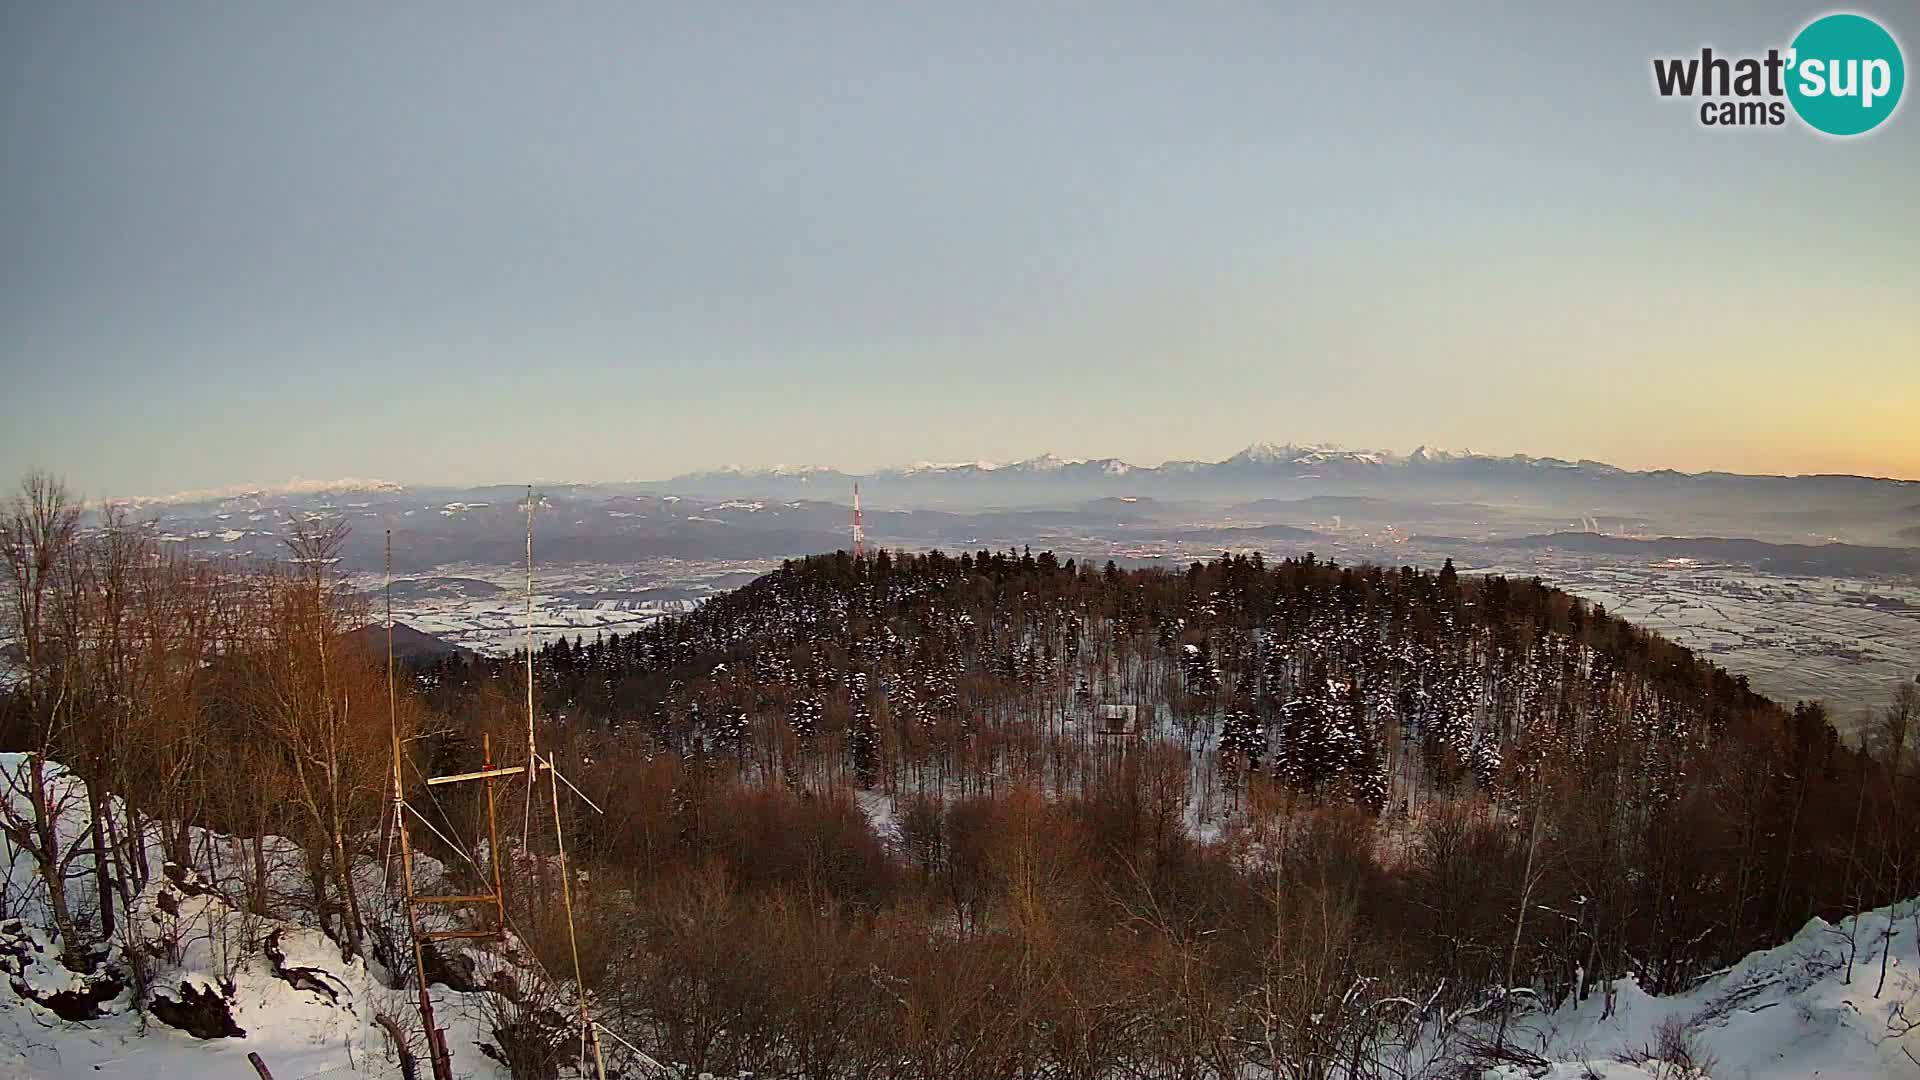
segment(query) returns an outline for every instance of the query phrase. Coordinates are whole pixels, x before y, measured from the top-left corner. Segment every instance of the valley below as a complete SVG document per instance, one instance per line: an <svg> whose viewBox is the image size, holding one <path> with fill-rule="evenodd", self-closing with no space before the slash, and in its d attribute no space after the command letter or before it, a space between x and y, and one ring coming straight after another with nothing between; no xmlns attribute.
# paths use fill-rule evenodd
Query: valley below
<svg viewBox="0 0 1920 1080"><path fill-rule="evenodd" d="M1843 731L1857 725L1862 712L1883 704L1889 685L1920 672L1920 579L1780 574L1737 564L1665 559L1648 560L1548 550L1520 553L1470 543L1383 545L1328 535L1284 545L1229 549L1277 559L1310 551L1345 562L1435 568L1450 557L1461 573L1541 579L1706 655L1777 701L1823 700ZM777 568L778 558L729 561L662 559L540 568L534 599L535 641L629 631ZM519 650L526 634L525 567L464 565L396 581L395 620L459 647L485 652ZM1055 548L1063 556L1129 566L1175 566L1220 555L1221 548L1177 543L1150 553L1119 539L1083 536ZM908 539L879 537L874 540L902 550L931 550ZM374 598L380 585L377 575L361 574L354 581Z"/></svg>

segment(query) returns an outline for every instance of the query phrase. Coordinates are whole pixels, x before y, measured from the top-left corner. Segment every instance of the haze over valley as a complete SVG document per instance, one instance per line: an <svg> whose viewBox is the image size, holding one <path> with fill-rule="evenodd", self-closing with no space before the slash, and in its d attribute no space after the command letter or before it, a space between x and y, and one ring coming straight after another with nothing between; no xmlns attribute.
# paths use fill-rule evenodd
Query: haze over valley
<svg viewBox="0 0 1920 1080"><path fill-rule="evenodd" d="M725 468L645 482L536 484L537 633L543 638L630 629L739 585L787 559L848 546L852 487L860 483L868 542L905 551L1054 550L1064 558L1177 567L1227 551L1281 557L1309 552L1346 564L1437 566L1450 558L1462 572L1538 577L1702 651L1780 700L1826 699L1844 727L1883 698L1888 685L1920 667L1920 482L1845 476L1758 476L1627 471L1599 462L1414 450L1406 454L1259 443L1221 462L1172 462L1145 468L1114 460L1064 460L1048 455L1005 464L912 465L860 475L822 467ZM277 558L290 523L317 515L339 515L354 528L344 556L361 588L376 588L385 532L393 531L396 617L461 648L514 649L524 637L525 486L468 488L347 480L139 498L126 505L173 544L221 556Z"/></svg>

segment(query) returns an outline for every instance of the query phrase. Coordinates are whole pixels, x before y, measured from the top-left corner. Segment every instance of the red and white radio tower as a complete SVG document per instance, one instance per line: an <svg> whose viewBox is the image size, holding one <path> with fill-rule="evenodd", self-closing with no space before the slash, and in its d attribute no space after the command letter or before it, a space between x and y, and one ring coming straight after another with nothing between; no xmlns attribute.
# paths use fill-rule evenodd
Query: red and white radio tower
<svg viewBox="0 0 1920 1080"><path fill-rule="evenodd" d="M853 491L852 519L851 530L852 552L853 558L857 560L864 558L864 534L860 504L859 487L856 481Z"/></svg>

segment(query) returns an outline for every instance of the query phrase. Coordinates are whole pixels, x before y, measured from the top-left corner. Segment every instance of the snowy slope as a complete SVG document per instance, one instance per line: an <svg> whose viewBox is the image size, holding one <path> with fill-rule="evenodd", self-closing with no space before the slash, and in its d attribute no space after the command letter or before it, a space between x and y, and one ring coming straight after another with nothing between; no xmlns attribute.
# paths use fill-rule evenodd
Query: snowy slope
<svg viewBox="0 0 1920 1080"><path fill-rule="evenodd" d="M187 1006L210 994L225 1006L199 1016L231 1030L202 1038L134 1009L124 934L105 950L93 977L76 976L59 962L60 946L30 859L0 834L0 911L13 916L0 922L0 1078L63 1079L73 1077L256 1077L246 1055L258 1052L279 1080L400 1076L398 1059L376 1017L386 1014L411 1033L417 1017L413 992L393 990L380 966L343 958L338 946L318 931L281 918L248 914L212 888L195 872L172 868L155 879L120 916L123 928L137 930L160 1011L170 1002ZM481 1047L491 1041L493 995L434 987L432 996L460 1077L506 1080L508 1074ZM84 841L87 830L85 787L55 763L46 767L63 847ZM478 983L501 971L525 984L535 976L501 958L515 954L510 941L502 953L468 949ZM0 795L22 810L26 756L0 753ZM97 1017L65 1020L49 1005L61 991L83 993L94 986ZM89 875L70 880L76 913L93 908ZM291 843L273 837L271 859L296 875ZM195 829L193 848L216 853L227 849L226 838ZM383 895L379 866L365 866L365 897L377 903ZM436 860L420 855L415 869L427 886L443 872ZM161 850L148 848L154 867L162 866ZM424 1046L413 1047L425 1070Z"/></svg>
<svg viewBox="0 0 1920 1080"><path fill-rule="evenodd" d="M412 998L388 988L360 961L344 962L336 945L315 931L242 917L217 896L199 891L190 880L185 887L166 882L148 889L134 915L166 926L159 936L180 935L181 957L157 964L157 996L180 999L187 988L217 992L228 1002L228 1014L241 1036L202 1038L136 1014L126 990L106 1005L106 1016L82 1022L65 1021L16 993L15 980L46 986L69 979L45 933L27 933L37 947L24 971L9 970L0 985L0 1076L62 1080L74 1077L255 1077L246 1055L257 1052L279 1078L399 1076L398 1065L374 1016L380 1013L411 1022ZM436 987L435 999L461 1074L477 1078L506 1077L476 1046L486 1036L482 1010L473 997ZM275 971L303 973L299 986ZM13 958L0 958L0 968L18 968ZM9 936L0 930L0 950Z"/></svg>
<svg viewBox="0 0 1920 1080"><path fill-rule="evenodd" d="M1560 1064L1551 1077L1581 1077L1587 1065L1604 1077L1639 1077L1643 1072L1619 1064L1621 1058L1659 1049L1663 1024L1685 1031L1710 1076L1727 1080L1798 1080L1802 1078L1920 1077L1920 951L1915 948L1920 925L1920 899L1872 911L1832 924L1814 918L1787 944L1754 953L1685 994L1660 998L1644 993L1630 979L1617 981L1612 1016L1599 993L1574 1007L1530 1019L1516 1042ZM1644 1074L1677 1077L1687 1076L1657 1060L1644 1065ZM1536 1074L1510 1068L1492 1075L1517 1077ZM1882 954L1887 963L1884 988L1880 982Z"/></svg>
<svg viewBox="0 0 1920 1080"><path fill-rule="evenodd" d="M65 1021L44 1003L60 990L85 991L87 982L59 965L58 943L41 925L26 859L0 838L0 885L13 918L0 922L0 1076L60 1080L83 1077L157 1078L178 1076L252 1078L246 1054L259 1053L280 1080L398 1077L398 1063L376 1017L385 1014L411 1027L413 1004L408 992L392 990L377 966L343 959L337 946L315 930L241 911L192 873L176 871L148 886L122 918L142 931L158 1000L181 1002L216 992L225 1020L245 1034L206 1039L139 1015L125 986L103 987L97 1018ZM1833 1078L1920 1077L1920 899L1832 923L1814 919L1786 944L1755 953L1683 994L1658 999L1628 980L1614 982L1611 992L1554 1012L1521 1017L1508 1030L1507 1043L1539 1059L1533 1067L1507 1066L1486 1074L1504 1080L1640 1080ZM490 994L435 987L432 994L460 1076L486 1080L508 1076L482 1047L491 1041ZM65 836L84 828L84 789L53 765ZM531 974L510 964L511 943L504 954L474 949L477 983L500 971L521 980ZM1683 1070L1661 1054L1677 1032L1707 1072ZM24 763L20 755L0 755L0 788L17 778ZM869 816L892 817L889 805L862 800ZM117 945L109 957L125 966Z"/></svg>

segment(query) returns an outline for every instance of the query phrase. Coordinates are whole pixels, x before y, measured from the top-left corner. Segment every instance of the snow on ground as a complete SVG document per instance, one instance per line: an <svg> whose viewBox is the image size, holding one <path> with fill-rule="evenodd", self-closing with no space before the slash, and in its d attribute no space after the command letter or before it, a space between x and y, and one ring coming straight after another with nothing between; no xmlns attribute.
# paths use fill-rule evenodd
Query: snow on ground
<svg viewBox="0 0 1920 1080"><path fill-rule="evenodd" d="M247 914L190 872L158 877L121 917L140 928L153 962L155 1000L190 1006L199 995L213 991L225 1005L213 1017L245 1034L203 1039L138 1013L125 986L92 983L60 966L58 942L47 930L25 857L0 838L0 866L11 920L0 921L0 1077L63 1080L75 1078L253 1077L247 1053L259 1053L280 1080L397 1076L399 1069L376 1017L383 1014L411 1027L413 998L391 988L378 965L343 959L338 946L317 931L285 920ZM1611 1009L1603 992L1558 1011L1521 1017L1511 1027L1508 1042L1545 1060L1533 1069L1505 1067L1486 1074L1499 1080L1683 1080L1702 1075L1731 1079L1920 1077L1920 898L1832 923L1812 919L1789 943L1754 953L1683 994L1654 998L1629 979L1614 982ZM456 1074L478 1080L507 1076L480 1047L491 1038L487 995L433 987L435 1006L453 1052ZM48 766L64 837L85 828L85 790L58 766ZM84 992L99 985L97 1017L65 1021L43 1002L61 991ZM882 835L898 837L897 808L883 792L860 793L859 805ZM1678 1031L1706 1073L1683 1071L1660 1055ZM525 976L492 952L472 950L479 981L499 971ZM0 755L0 785L18 783L25 761L20 755Z"/></svg>
<svg viewBox="0 0 1920 1080"><path fill-rule="evenodd" d="M253 1078L247 1055L256 1052L282 1080L315 1076L385 1078L401 1075L376 1016L386 1015L412 1028L414 997L388 988L365 962L342 960L339 948L317 931L249 918L190 880L155 884L135 907L135 917L152 920L161 938L178 944L178 959L163 956L156 965L156 999L190 1002L192 992L212 991L225 1000L232 1027L225 1037L203 1038L136 1013L126 990L105 1004L102 1017L68 1022L15 992L15 982L51 988L71 978L55 957L56 948L43 933L31 933L24 968L0 983L0 1076L58 1080L85 1076L157 1080L168 1077ZM507 1076L479 1047L489 1031L478 996L436 987L433 999L460 1075L477 1079ZM15 967L10 957L0 957L0 969ZM7 949L8 935L0 929L0 949Z"/></svg>
<svg viewBox="0 0 1920 1080"><path fill-rule="evenodd" d="M1659 1072L1650 1072L1644 1068L1619 1061L1556 1061L1552 1065L1527 1072L1514 1072L1510 1070L1497 1070L1489 1076L1526 1076L1526 1080L1671 1080Z"/></svg>
<svg viewBox="0 0 1920 1080"><path fill-rule="evenodd" d="M661 618L690 611L707 598L779 566L775 561L759 560L699 562L657 559L628 565L588 564L543 569L533 611L537 643L639 629ZM428 572L394 578L394 617L399 622L452 643L483 653L513 652L524 646L527 615L523 567L452 563ZM382 585L379 574L350 574L348 584L368 597L378 612Z"/></svg>
<svg viewBox="0 0 1920 1080"><path fill-rule="evenodd" d="M278 1077L297 1079L344 1066L351 1076L380 1077L398 1075L372 1017L377 1010L407 1020L408 999L382 986L361 961L343 962L337 947L315 931L281 926L274 943L287 967L311 969L311 988L300 989L277 975L264 949L244 946L243 918L215 895L190 895L191 881L184 890L171 882L155 885L135 908L135 917L152 920L163 935L177 935L178 959L162 957L156 966L156 998L178 1001L208 990L224 998L237 1037L202 1038L135 1013L127 989L105 1004L101 1017L79 1022L61 1020L49 1010L16 994L15 983L29 983L44 991L72 978L55 958L56 946L43 934L31 931L23 962L0 987L0 1074L25 1078L110 1077L147 1078L198 1076L245 1078L255 1074L245 1055L257 1052ZM472 1046L471 1030L451 1032L464 1065L491 1065ZM0 967L14 968L16 957L0 959ZM9 942L0 930L0 949Z"/></svg>
<svg viewBox="0 0 1920 1080"><path fill-rule="evenodd" d="M1662 1025L1674 1024L1689 1035L1709 1076L1731 1080L1799 1080L1803 1078L1920 1077L1920 921L1920 900L1912 900L1831 923L1815 918L1786 944L1752 954L1686 993L1662 998L1643 993L1630 978L1617 981L1614 1012L1608 1017L1602 994L1555 1013L1531 1017L1515 1041L1562 1065L1550 1077L1580 1077L1589 1063L1604 1077L1639 1077L1641 1071L1621 1072L1620 1058L1660 1048ZM1678 1078L1687 1076L1655 1061L1646 1066L1646 1074ZM1539 1075L1508 1069L1493 1076ZM1884 988L1880 983L1882 955L1887 962ZM1846 958L1854 950L1850 978Z"/></svg>
<svg viewBox="0 0 1920 1080"><path fill-rule="evenodd" d="M860 790L855 793L856 803L865 816L877 836L887 845L896 846L900 843L902 834L899 816L899 808L896 797L883 790Z"/></svg>
<svg viewBox="0 0 1920 1080"><path fill-rule="evenodd" d="M94 976L77 976L59 962L60 946L29 856L0 835L0 912L12 917L0 921L0 1077L45 1080L75 1078L256 1077L246 1055L258 1052L279 1080L301 1080L324 1073L329 1077L398 1077L399 1066L375 1017L386 1014L410 1030L417 1025L413 992L392 990L380 965L343 958L339 946L315 929L243 911L190 870L158 875L120 916L123 927L136 927L150 962L157 1013L172 1002L204 1021L245 1033L205 1039L137 1011L124 978L127 958L119 941L104 949ZM507 1073L479 1048L491 1039L489 995L433 987L433 999L459 1075L474 1080L505 1080ZM57 764L44 766L63 848L84 841L87 830L86 787ZM24 813L27 756L0 753L0 795ZM64 1020L47 1003L61 991L84 993L95 986L98 1017ZM499 970L525 981L529 976L484 950L466 950L480 982ZM276 837L268 847L276 876L297 872L290 843ZM76 915L94 907L89 873L69 880ZM194 849L220 853L228 839L195 829ZM380 902L380 868L368 865L363 876L365 898ZM416 856L416 870L428 884L444 872L434 859ZM191 1007L208 993L226 1004L207 1013ZM163 864L157 845L148 851L155 868Z"/></svg>

